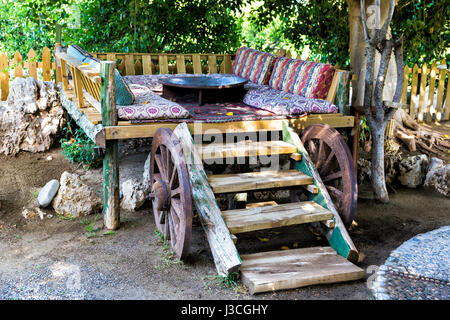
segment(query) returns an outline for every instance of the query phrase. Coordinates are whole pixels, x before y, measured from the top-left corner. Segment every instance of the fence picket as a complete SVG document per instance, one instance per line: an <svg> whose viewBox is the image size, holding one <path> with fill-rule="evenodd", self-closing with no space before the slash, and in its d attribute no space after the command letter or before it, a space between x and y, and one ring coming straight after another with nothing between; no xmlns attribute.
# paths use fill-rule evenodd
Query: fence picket
<svg viewBox="0 0 450 320"><path fill-rule="evenodd" d="M149 75L153 74L152 65L151 56L149 55L144 55L142 56L143 74L145 75Z"/></svg>
<svg viewBox="0 0 450 320"><path fill-rule="evenodd" d="M167 74L169 73L168 64L168 59L167 55L166 55L162 54L164 55L159 55L158 60L159 58L159 73L162 74Z"/></svg>
<svg viewBox="0 0 450 320"><path fill-rule="evenodd" d="M1 100L4 101L7 99L9 92L9 63L8 56L4 53L0 53L0 84L1 96Z"/></svg>
<svg viewBox="0 0 450 320"><path fill-rule="evenodd" d="M14 73L15 77L23 77L23 61L22 56L18 50L17 50L14 56Z"/></svg>
<svg viewBox="0 0 450 320"><path fill-rule="evenodd" d="M200 55L198 54L193 54L192 58L193 64L193 70L194 74L200 74L202 73L202 69Z"/></svg>
<svg viewBox="0 0 450 320"><path fill-rule="evenodd" d="M412 69L406 66L404 68L404 79L401 98L401 103L406 104L407 102L407 92L409 81L409 74L411 73Z"/></svg>
<svg viewBox="0 0 450 320"><path fill-rule="evenodd" d="M443 108L444 88L445 82L446 70L441 69L440 71L439 69L439 74L438 89L437 94L436 115L436 121L441 121L442 119ZM446 63L444 59L441 63L443 65L447 64Z"/></svg>
<svg viewBox="0 0 450 320"><path fill-rule="evenodd" d="M419 69L417 64L415 64L413 68L412 78L411 91L410 106L410 110L409 114L413 117L415 117L416 109L416 107L418 103L417 91L418 87L418 77Z"/></svg>
<svg viewBox="0 0 450 320"><path fill-rule="evenodd" d="M437 66L436 62L433 62L430 72L428 96L426 107L426 115L427 113L426 120L427 122L431 122L432 120L433 113L436 113L436 110L432 111L433 104L434 100L434 95L436 78L437 74Z"/></svg>
<svg viewBox="0 0 450 320"><path fill-rule="evenodd" d="M176 66L177 72L178 74L182 74L186 73L186 68L185 59L184 55L176 55Z"/></svg>
<svg viewBox="0 0 450 320"><path fill-rule="evenodd" d="M135 68L134 61L134 57L132 54L128 54L124 56L125 66L125 75L135 75Z"/></svg>
<svg viewBox="0 0 450 320"><path fill-rule="evenodd" d="M29 77L31 77L37 79L37 63L35 60L37 55L35 51L32 49L31 48L27 55L28 59L28 73Z"/></svg>
<svg viewBox="0 0 450 320"><path fill-rule="evenodd" d="M208 73L213 74L214 74L218 72L216 56L212 54L210 55L208 55Z"/></svg>
<svg viewBox="0 0 450 320"><path fill-rule="evenodd" d="M449 77L447 85L446 100L444 112L444 120L450 120L450 77Z"/></svg>
<svg viewBox="0 0 450 320"><path fill-rule="evenodd" d="M48 47L44 47L42 54L42 67L43 77L43 81L51 81L51 66L52 68L51 59L51 53L49 48Z"/></svg>

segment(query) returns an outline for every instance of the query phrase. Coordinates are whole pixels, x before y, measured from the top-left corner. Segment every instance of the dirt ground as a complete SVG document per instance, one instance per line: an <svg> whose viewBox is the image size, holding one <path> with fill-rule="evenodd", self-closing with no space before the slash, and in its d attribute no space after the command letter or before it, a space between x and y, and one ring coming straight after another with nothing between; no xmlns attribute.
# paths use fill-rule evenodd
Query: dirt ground
<svg viewBox="0 0 450 320"><path fill-rule="evenodd" d="M83 176L85 181L101 193L101 169L87 171L64 159L59 148L54 148L48 152L40 154L21 153L15 157L0 156L0 198L2 205L0 212L0 299L268 299L372 299L365 283L374 270L368 267L382 265L391 251L413 236L450 224L450 200L433 190L400 188L391 193L391 202L386 205L376 203L371 200L359 199L355 225L350 229L350 234L361 255L360 266L368 271L365 278L360 281L329 285L322 285L251 296L241 284L234 289L224 287L214 282L216 272L210 251L198 220L194 220L191 254L186 262L178 263L173 260L164 245L155 234L155 225L149 204L136 212L121 212L121 227L115 234L105 235L105 230L98 230L91 234L87 232L86 218L95 225L94 230L102 224L101 214L70 220L60 219L52 209L45 209L52 217L26 219L21 215L23 207L33 206L38 192L49 179L58 179L63 171L76 172ZM250 233L239 236L237 246L240 253L275 250L283 246L293 247L296 242L300 246L326 245L326 241L314 237L304 226L262 232ZM141 177L147 153L122 155L121 182L130 177ZM261 242L258 237L269 238L268 242Z"/></svg>

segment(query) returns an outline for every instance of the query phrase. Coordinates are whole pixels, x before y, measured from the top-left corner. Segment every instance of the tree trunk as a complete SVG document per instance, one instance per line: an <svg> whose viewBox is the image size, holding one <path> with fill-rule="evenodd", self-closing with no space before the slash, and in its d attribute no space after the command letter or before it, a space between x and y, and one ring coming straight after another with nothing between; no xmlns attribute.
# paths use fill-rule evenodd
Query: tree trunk
<svg viewBox="0 0 450 320"><path fill-rule="evenodd" d="M384 148L384 135L386 127L386 124L385 124L371 131L372 137L372 159L371 163L372 179L372 184L376 199L384 203L389 203L389 198L386 186L385 177L385 167L384 163L385 159Z"/></svg>

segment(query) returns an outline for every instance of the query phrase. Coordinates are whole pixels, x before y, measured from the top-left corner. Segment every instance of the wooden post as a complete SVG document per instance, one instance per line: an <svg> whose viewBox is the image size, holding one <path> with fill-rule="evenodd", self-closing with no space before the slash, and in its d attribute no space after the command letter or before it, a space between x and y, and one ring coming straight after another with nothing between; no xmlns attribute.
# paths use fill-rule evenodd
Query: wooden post
<svg viewBox="0 0 450 320"><path fill-rule="evenodd" d="M118 140L106 140L105 153L103 163L103 202L104 224L107 229L113 230L119 228L120 224L120 210L119 185ZM109 126L114 126L118 125L117 112L115 101L115 62L107 61L101 61L101 76L102 80L101 93L101 105L102 123L104 127Z"/></svg>

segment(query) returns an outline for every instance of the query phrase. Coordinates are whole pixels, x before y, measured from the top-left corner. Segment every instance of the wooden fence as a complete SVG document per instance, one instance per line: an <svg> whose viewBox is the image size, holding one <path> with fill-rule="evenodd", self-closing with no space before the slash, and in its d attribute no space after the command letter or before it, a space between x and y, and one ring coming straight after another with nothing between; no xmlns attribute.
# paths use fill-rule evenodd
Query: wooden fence
<svg viewBox="0 0 450 320"><path fill-rule="evenodd" d="M412 68L404 67L404 84L402 94L401 102L409 105L408 111L410 115L417 118L417 121L422 122L425 120L426 122L450 120L450 69L446 64L446 60L439 62L433 62L430 67L426 62L421 68L417 64Z"/></svg>
<svg viewBox="0 0 450 320"><path fill-rule="evenodd" d="M91 53L96 57L103 60L116 61L119 72L123 75L164 74L189 73L232 73L232 62L234 58L235 54L163 54L141 53ZM0 101L5 101L9 93L9 89L10 81L15 77L29 77L38 78L38 69L42 69L42 80L49 81L59 77L54 73L56 68L55 62L52 62L52 53L46 46L42 52L42 56L41 61L36 61L37 54L32 48L29 52L25 61L18 50L11 59L4 53L0 53L0 91L1 89Z"/></svg>
<svg viewBox="0 0 450 320"><path fill-rule="evenodd" d="M1 91L0 100L4 102L7 98L9 93L9 82L12 77L32 77L37 79L40 73L43 81L51 81L56 66L54 62L52 62L52 54L49 48L45 47L42 52L41 61L37 61L37 53L32 49L28 52L26 61L22 56L19 51L16 51L15 55L10 58L4 53L0 53L0 89ZM37 73L40 68L41 72Z"/></svg>

